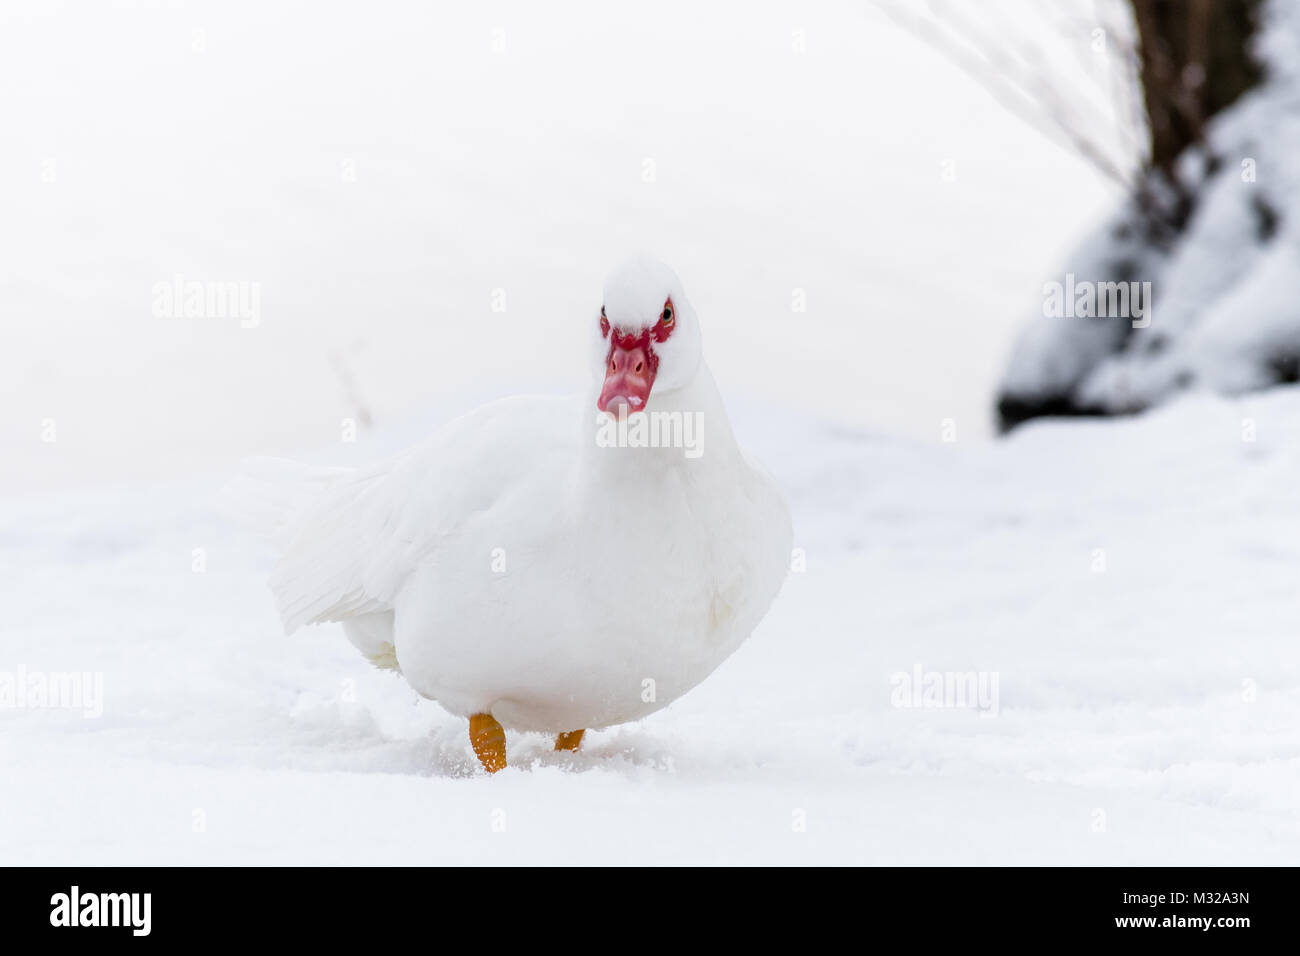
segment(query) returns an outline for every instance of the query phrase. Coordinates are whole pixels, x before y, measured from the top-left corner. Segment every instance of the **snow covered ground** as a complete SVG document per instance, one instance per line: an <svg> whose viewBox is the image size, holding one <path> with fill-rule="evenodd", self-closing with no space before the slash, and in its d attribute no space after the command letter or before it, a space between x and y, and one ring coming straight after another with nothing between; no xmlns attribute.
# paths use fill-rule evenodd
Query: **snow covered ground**
<svg viewBox="0 0 1300 956"><path fill-rule="evenodd" d="M55 709L0 709L0 755L9 781L0 800L0 859L14 863L801 863L1293 863L1300 858L1300 659L1294 650L1300 610L1300 390L1288 388L1239 401L1194 397L1137 420L1029 424L1004 442L925 443L843 428L761 404L738 405L738 429L790 492L805 561L754 638L697 690L642 723L592 734L579 755L555 755L541 736L510 735L512 767L492 778L477 770L462 721L417 698L398 677L369 668L334 625L283 638L262 580L271 554L218 519L208 502L223 476L6 499L0 506L0 563L6 583L5 668L103 672L102 717ZM897 675L974 671L996 695L963 707L903 707ZM441 410L350 449L357 460L406 442Z"/></svg>

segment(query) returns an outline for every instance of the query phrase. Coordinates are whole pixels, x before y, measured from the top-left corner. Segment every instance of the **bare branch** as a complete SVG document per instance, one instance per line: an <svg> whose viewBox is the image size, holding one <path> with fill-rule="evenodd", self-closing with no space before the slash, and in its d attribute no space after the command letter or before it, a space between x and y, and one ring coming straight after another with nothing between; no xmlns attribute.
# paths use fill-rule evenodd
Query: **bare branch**
<svg viewBox="0 0 1300 956"><path fill-rule="evenodd" d="M1073 150L1087 160L1097 171L1131 193L1136 187L1136 179L1110 156L1076 121L1077 107L1071 107L1043 72L1003 51L998 43L968 25L964 27L968 38L959 39L932 17L920 16L889 0L875 0L877 6L895 23L934 49L973 78L1015 116L1046 137Z"/></svg>

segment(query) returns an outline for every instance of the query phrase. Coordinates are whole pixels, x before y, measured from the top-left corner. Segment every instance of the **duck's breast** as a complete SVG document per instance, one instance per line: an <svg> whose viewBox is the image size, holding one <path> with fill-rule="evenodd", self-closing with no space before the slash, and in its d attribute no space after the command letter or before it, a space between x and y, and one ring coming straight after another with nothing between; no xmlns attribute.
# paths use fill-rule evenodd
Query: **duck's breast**
<svg viewBox="0 0 1300 956"><path fill-rule="evenodd" d="M434 560L417 570L398 610L398 654L404 674L422 692L462 715L488 709L509 727L553 731L602 726L638 718L668 703L701 681L749 635L778 591L789 556L789 516L776 488L748 466L739 474L693 476L676 468L642 476L639 487L602 495L575 474L556 474L547 511L538 513L538 489L511 494L449 536Z"/></svg>

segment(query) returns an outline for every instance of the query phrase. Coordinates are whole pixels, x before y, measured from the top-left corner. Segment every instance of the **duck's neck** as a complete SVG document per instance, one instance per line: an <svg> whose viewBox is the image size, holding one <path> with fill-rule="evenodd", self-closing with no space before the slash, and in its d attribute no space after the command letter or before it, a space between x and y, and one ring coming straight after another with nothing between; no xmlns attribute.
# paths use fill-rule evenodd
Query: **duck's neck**
<svg viewBox="0 0 1300 956"><path fill-rule="evenodd" d="M617 420L596 411L594 401L588 403L591 410L585 430L584 453L590 456L593 469L607 479L648 476L658 471L682 469L687 473L703 474L729 462L739 453L720 394L706 365L702 361L696 375L687 386L666 392L653 394L645 411Z"/></svg>

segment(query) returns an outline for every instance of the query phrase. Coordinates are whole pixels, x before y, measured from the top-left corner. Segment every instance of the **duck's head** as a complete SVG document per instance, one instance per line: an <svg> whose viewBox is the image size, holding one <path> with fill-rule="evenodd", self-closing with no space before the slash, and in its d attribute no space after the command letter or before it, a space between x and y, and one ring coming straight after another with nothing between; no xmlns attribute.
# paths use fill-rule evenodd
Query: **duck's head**
<svg viewBox="0 0 1300 956"><path fill-rule="evenodd" d="M695 377L701 361L701 337L696 315L685 295L678 277L670 268L651 258L637 258L624 263L610 274L605 281L602 306L593 322L595 367L600 370L598 381L604 380L597 397L598 410L617 416L624 406L628 414L645 410L653 396L687 386Z"/></svg>

